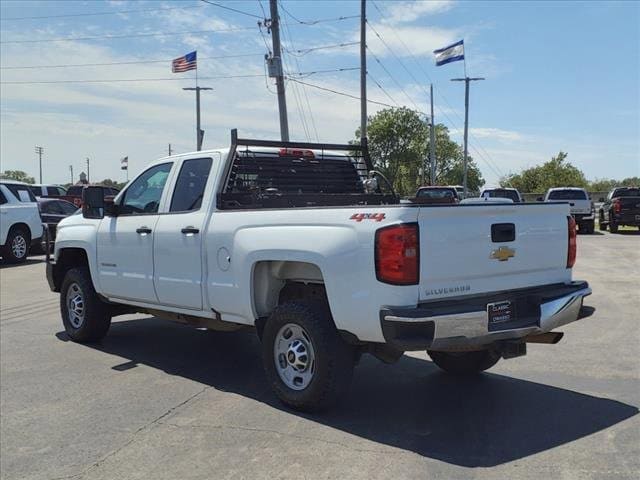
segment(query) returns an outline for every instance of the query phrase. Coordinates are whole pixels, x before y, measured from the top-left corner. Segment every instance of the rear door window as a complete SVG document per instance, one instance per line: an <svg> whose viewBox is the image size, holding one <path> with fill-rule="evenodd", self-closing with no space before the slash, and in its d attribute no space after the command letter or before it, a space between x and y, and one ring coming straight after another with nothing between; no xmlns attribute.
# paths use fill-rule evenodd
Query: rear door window
<svg viewBox="0 0 640 480"><path fill-rule="evenodd" d="M184 161L180 171L172 198L170 212L183 212L192 211L200 209L204 192L209 176L212 164L212 158L203 158Z"/></svg>
<svg viewBox="0 0 640 480"><path fill-rule="evenodd" d="M53 201L51 202L45 202L40 204L40 208L42 212L42 213L47 214L58 215L62 215L63 212L58 204L58 202Z"/></svg>
<svg viewBox="0 0 640 480"><path fill-rule="evenodd" d="M35 202L37 201L33 193L28 185L13 184L7 183L5 185L17 199L21 202Z"/></svg>
<svg viewBox="0 0 640 480"><path fill-rule="evenodd" d="M31 186L30 188L34 195L37 196L42 196L42 187L38 186Z"/></svg>
<svg viewBox="0 0 640 480"><path fill-rule="evenodd" d="M74 213L78 210L78 207L68 202L62 201L60 201L56 203L58 203L61 210L63 214L68 215L70 215Z"/></svg>

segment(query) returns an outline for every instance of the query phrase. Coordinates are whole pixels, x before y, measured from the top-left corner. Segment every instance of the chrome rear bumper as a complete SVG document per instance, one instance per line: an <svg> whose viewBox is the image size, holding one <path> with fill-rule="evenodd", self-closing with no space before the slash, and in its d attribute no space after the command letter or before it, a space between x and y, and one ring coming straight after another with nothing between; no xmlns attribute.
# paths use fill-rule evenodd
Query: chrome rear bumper
<svg viewBox="0 0 640 480"><path fill-rule="evenodd" d="M495 300L495 296L477 299L471 303L477 309L458 313L438 314L438 309L442 310L446 305L449 311L459 301L463 310L469 310L469 302L463 298L452 300L446 304L440 303L436 309L424 304L415 309L385 309L381 311L381 322L385 339L390 344L402 350L443 349L461 349L491 344L497 341L520 339L527 336L541 334L591 315L595 309L583 306L583 299L592 293L586 282L576 282L570 286L558 287L556 292L551 288L542 291L538 289L502 293L503 298L526 302L531 308L527 318L519 321L516 327L506 324L501 329L490 328L487 309L477 307ZM425 316L420 313L430 313Z"/></svg>

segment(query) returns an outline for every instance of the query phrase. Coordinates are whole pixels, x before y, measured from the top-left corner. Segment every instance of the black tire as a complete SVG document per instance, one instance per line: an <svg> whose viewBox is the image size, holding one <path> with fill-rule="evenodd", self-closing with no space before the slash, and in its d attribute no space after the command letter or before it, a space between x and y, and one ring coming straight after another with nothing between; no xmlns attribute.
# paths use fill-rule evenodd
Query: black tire
<svg viewBox="0 0 640 480"><path fill-rule="evenodd" d="M618 224L613 221L610 220L609 224L608 225L610 233L614 233L612 234L618 233Z"/></svg>
<svg viewBox="0 0 640 480"><path fill-rule="evenodd" d="M111 313L109 305L101 300L94 289L88 267L79 267L68 271L63 280L60 292L60 309L64 326L67 334L74 341L80 343L97 342L105 336L109 329L111 321ZM82 320L72 320L69 313L71 289L80 293Z"/></svg>
<svg viewBox="0 0 640 480"><path fill-rule="evenodd" d="M2 249L2 255L5 261L13 264L25 262L29 253L30 244L31 240L29 231L23 227L17 226L11 228L7 236L5 245ZM24 247L18 250L13 248L15 242Z"/></svg>
<svg viewBox="0 0 640 480"><path fill-rule="evenodd" d="M607 226L604 220L604 216L603 212L600 212L599 219L599 230L602 231L606 231L607 227Z"/></svg>
<svg viewBox="0 0 640 480"><path fill-rule="evenodd" d="M467 375L476 374L486 370L494 366L500 360L500 355L494 350L487 349L487 350L464 352L448 352L432 351L428 350L427 352L435 364L440 368L448 373L459 375Z"/></svg>
<svg viewBox="0 0 640 480"><path fill-rule="evenodd" d="M595 230L595 225L594 221L590 221L592 222L585 223L581 225L581 231L584 227L583 233L588 234L593 234Z"/></svg>
<svg viewBox="0 0 640 480"><path fill-rule="evenodd" d="M285 404L297 410L311 412L325 410L335 404L347 391L351 381L355 360L355 349L344 341L339 334L333 322L329 309L324 302L288 302L277 307L266 322L262 338L262 350L264 367L268 381L279 399ZM279 374L280 368L276 363L275 353L276 347L275 343L281 332L289 323L301 327L308 337L315 357L313 363L308 367L312 372L310 382L302 389L295 389L287 385ZM287 366L287 356L282 355L281 360Z"/></svg>

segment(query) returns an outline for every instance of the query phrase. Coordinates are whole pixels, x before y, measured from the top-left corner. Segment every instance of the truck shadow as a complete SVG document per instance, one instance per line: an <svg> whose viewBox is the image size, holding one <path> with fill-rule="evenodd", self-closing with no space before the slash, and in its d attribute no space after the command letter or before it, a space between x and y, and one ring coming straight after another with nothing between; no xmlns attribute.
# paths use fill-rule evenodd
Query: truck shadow
<svg viewBox="0 0 640 480"><path fill-rule="evenodd" d="M413 452L423 456L466 467L491 467L532 455L573 441L605 429L637 414L638 408L617 401L583 394L564 389L490 373L461 380L442 374L430 361L404 356L396 365L385 365L366 354L356 369L351 390L343 403L330 412L316 415L301 414L290 410L276 400L265 379L262 369L259 341L253 332L220 333L203 331L153 318L113 322L109 335L101 343L89 347L126 359L112 368L126 375L126 371L142 364L210 386L218 390L233 392L269 405L276 409L314 421L368 440ZM55 335L62 341L69 340L63 331Z"/></svg>

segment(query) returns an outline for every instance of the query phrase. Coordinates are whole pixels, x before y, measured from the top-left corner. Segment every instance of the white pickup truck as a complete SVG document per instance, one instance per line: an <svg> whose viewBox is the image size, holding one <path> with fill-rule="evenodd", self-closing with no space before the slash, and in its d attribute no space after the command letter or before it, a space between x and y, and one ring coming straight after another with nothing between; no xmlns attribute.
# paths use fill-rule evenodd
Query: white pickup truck
<svg viewBox="0 0 640 480"><path fill-rule="evenodd" d="M561 201L568 202L570 206L570 213L574 218L581 234L583 233L594 234L595 218L595 208L594 204L590 199L586 190L582 188L572 187L559 187L549 189L542 200L545 202L557 202Z"/></svg>
<svg viewBox="0 0 640 480"><path fill-rule="evenodd" d="M526 342L557 343L563 334L551 330L590 315L594 310L583 306L583 298L592 292L586 282L571 281L576 252L575 224L566 203L510 204L402 204L379 173L373 171L366 148L350 145L290 143L239 139L234 129L230 148L198 152L159 159L131 181L112 203L106 202L100 187L85 188L83 214L69 217L59 223L54 253L47 263L47 277L52 290L60 293L60 309L66 333L77 342L99 341L108 331L112 316L136 311L216 330L255 328L262 342L264 366L269 382L282 402L301 410L320 410L333 404L347 388L360 355L368 352L387 362L396 361L405 350L426 350L437 365L449 372L463 374L485 371L499 360L526 354Z"/></svg>

